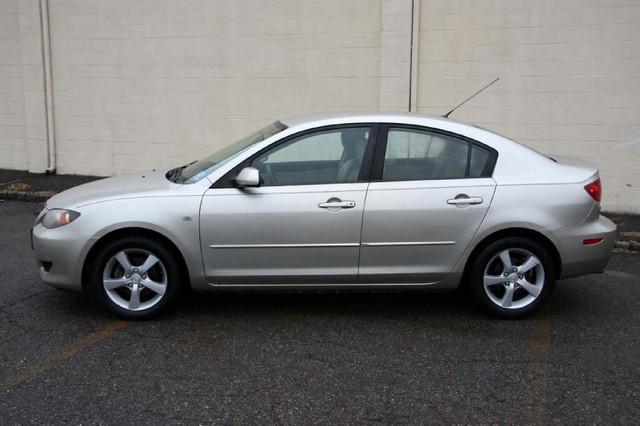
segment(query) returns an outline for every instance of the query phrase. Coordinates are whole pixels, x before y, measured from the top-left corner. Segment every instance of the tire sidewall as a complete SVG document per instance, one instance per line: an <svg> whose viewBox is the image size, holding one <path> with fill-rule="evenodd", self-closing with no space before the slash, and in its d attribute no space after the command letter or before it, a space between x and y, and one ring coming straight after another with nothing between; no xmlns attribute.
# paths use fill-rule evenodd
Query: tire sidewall
<svg viewBox="0 0 640 426"><path fill-rule="evenodd" d="M165 311L177 297L179 290L181 278L180 267L173 254L163 244L151 239L143 237L126 237L107 243L100 251L92 263L90 283L90 291L101 303L118 316L129 319L144 319L153 317ZM119 306L110 299L103 285L103 272L109 259L119 251L134 248L143 249L153 253L164 265L167 275L167 289L159 302L150 308L140 311L130 311Z"/></svg>
<svg viewBox="0 0 640 426"><path fill-rule="evenodd" d="M481 251L474 261L471 271L471 290L474 297L483 309L490 314L500 318L511 319L526 318L540 309L553 291L555 283L557 269L554 260L544 246L535 241L521 237L508 237L496 241L490 244ZM486 293L484 286L484 272L488 263L496 254L506 249L525 249L534 254L542 263L545 278L542 291L534 301L525 307L514 309L506 309L495 304Z"/></svg>

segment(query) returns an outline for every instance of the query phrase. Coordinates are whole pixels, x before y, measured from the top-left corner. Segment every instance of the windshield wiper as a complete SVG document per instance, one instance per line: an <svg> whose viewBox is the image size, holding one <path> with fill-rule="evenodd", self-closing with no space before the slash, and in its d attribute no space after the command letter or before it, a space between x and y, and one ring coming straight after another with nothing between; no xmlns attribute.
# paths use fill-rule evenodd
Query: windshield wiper
<svg viewBox="0 0 640 426"><path fill-rule="evenodd" d="M182 166L177 167L168 171L166 175L167 179L173 182L178 183L179 180L182 175L184 169L197 162L198 161L193 161L189 163Z"/></svg>
<svg viewBox="0 0 640 426"><path fill-rule="evenodd" d="M180 166L172 169L167 172L165 176L168 180L173 182L177 182L177 180L182 173L182 171L184 168L184 166Z"/></svg>

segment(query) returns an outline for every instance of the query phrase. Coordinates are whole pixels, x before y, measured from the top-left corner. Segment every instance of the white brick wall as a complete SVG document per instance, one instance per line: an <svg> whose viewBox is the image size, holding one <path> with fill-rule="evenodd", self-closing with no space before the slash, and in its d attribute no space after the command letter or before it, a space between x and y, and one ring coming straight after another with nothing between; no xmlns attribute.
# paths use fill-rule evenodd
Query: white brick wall
<svg viewBox="0 0 640 426"><path fill-rule="evenodd" d="M584 158L599 165L604 183L604 209L640 212L640 57L640 0L422 0L421 7L418 95L418 111L440 115L497 76L502 80L452 115L454 119L476 123L517 139L541 151Z"/></svg>
<svg viewBox="0 0 640 426"><path fill-rule="evenodd" d="M378 0L358 1L238 1L166 1L160 2L84 0L53 0L50 5L52 36L54 95L59 171L63 173L114 174L152 167L165 167L197 158L279 117L317 111L358 109L403 108L395 89L406 83L401 76L407 72L380 61L383 57L396 62L398 46L406 50L406 42L394 38L407 32L392 25L383 31L382 9L389 6L393 20L399 16L410 19L410 6L405 12Z"/></svg>
<svg viewBox="0 0 640 426"><path fill-rule="evenodd" d="M376 106L383 110L398 111L404 111L408 110L410 61L412 4L411 0L382 0L382 25L380 34L379 85L379 104Z"/></svg>
<svg viewBox="0 0 640 426"><path fill-rule="evenodd" d="M22 80L19 17L18 0L2 0L0 11L0 167L7 168L24 169L28 168L25 133L24 100L22 89Z"/></svg>
<svg viewBox="0 0 640 426"><path fill-rule="evenodd" d="M21 52L22 86L24 104L25 148L27 152L28 170L34 172L44 172L47 168L47 126L44 77L42 32L40 12L40 4L38 0L18 0Z"/></svg>
<svg viewBox="0 0 640 426"><path fill-rule="evenodd" d="M276 118L310 112L361 109L407 110L410 101L417 111L441 114L498 75L503 80L454 114L453 119L474 122L513 137L543 151L581 157L595 162L601 167L605 188L605 209L640 212L640 106L640 0L124 0L49 0L52 47L54 115L58 172L108 175L183 163L206 154ZM46 129L42 65L42 47L37 0L0 0L0 167L42 171L46 166ZM412 7L416 29L413 55L411 49Z"/></svg>
<svg viewBox="0 0 640 426"><path fill-rule="evenodd" d="M39 0L1 0L0 5L0 167L29 170L35 172L42 172L47 168L46 133L42 56L42 43L39 4Z"/></svg>

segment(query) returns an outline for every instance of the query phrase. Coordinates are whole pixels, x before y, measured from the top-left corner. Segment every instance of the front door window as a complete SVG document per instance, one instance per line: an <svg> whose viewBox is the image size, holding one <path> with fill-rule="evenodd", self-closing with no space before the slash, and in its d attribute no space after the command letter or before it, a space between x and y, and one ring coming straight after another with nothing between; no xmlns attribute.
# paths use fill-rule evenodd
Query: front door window
<svg viewBox="0 0 640 426"><path fill-rule="evenodd" d="M372 130L368 127L348 127L317 132L297 137L277 146L254 159L250 165L259 170L263 181L262 186L305 185L313 184L354 183L362 179L363 166L365 154Z"/></svg>

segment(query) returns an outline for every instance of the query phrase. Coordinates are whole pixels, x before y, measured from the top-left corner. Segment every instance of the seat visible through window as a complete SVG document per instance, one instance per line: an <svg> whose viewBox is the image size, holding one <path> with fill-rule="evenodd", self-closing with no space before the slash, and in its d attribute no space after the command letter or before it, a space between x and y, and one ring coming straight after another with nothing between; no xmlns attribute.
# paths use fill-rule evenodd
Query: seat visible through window
<svg viewBox="0 0 640 426"><path fill-rule="evenodd" d="M336 178L336 182L353 182L357 181L367 144L368 136L368 129L358 128L345 129L341 133L341 142L344 150L337 169Z"/></svg>
<svg viewBox="0 0 640 426"><path fill-rule="evenodd" d="M264 153L252 161L251 165L259 170L264 186L298 185L340 183L350 183L358 181L370 134L370 127L346 127L341 129L322 130L297 137L275 147Z"/></svg>
<svg viewBox="0 0 640 426"><path fill-rule="evenodd" d="M470 143L464 140L437 133L412 129L398 128L390 128L388 134L382 180L389 181L410 180L451 179L465 177L468 154L470 147Z"/></svg>

